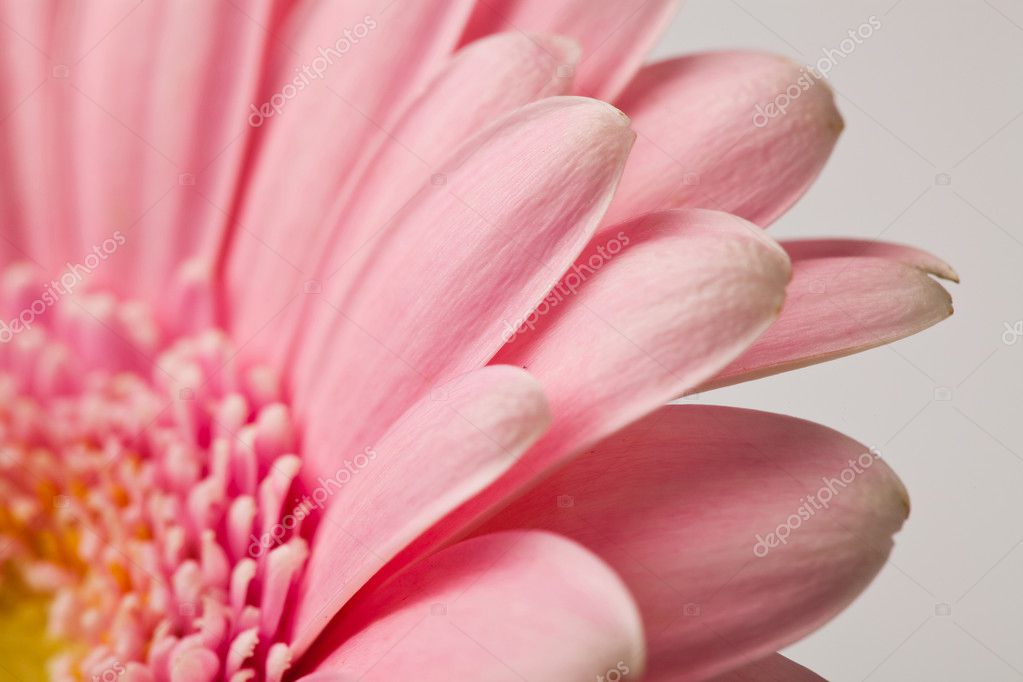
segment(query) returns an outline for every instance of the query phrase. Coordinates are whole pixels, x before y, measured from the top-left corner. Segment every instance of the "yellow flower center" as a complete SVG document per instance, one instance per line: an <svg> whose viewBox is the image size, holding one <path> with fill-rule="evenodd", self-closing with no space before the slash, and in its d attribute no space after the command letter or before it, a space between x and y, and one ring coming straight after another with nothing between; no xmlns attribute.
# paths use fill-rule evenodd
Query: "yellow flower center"
<svg viewBox="0 0 1023 682"><path fill-rule="evenodd" d="M50 658L67 645L50 637L47 631L48 612L51 595L34 590L27 586L10 563L3 568L0 580L0 682L29 682L44 681L48 679L46 665Z"/></svg>

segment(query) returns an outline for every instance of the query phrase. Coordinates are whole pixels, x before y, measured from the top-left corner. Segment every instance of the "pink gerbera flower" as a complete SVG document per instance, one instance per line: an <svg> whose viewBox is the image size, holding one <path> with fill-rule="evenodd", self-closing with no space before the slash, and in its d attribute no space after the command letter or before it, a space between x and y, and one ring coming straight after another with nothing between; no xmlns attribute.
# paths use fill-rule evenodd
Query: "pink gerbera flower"
<svg viewBox="0 0 1023 682"><path fill-rule="evenodd" d="M805 192L843 127L826 84L790 89L807 71L777 56L736 52L691 55L640 68L643 55L675 8L669 0L252 0L248 2L3 0L0 331L0 680L116 680L596 680L814 679L813 674L774 654L841 610L878 572L909 509L905 490L875 452L827 428L784 416L719 407L663 405L680 396L857 352L921 330L951 314L949 295L928 275L956 278L949 266L911 247L852 241L773 242L762 230Z"/></svg>

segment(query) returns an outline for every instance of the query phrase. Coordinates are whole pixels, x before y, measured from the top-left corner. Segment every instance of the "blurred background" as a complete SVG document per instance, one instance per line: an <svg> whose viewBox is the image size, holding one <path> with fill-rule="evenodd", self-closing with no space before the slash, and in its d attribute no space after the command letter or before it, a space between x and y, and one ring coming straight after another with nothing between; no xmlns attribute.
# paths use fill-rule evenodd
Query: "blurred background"
<svg viewBox="0 0 1023 682"><path fill-rule="evenodd" d="M852 50L836 59L829 78L847 125L835 153L812 191L771 230L774 237L846 236L908 243L927 249L954 265L963 283L949 284L956 310L954 317L915 337L859 355L688 399L781 412L824 423L880 450L911 491L912 513L877 581L842 616L784 653L833 681L940 680L1023 680L1023 389L1023 43L1023 3L1018 0L901 0L823 4L814 0L689 0L655 51L654 58L707 49L748 48L784 53L801 64L813 64L864 24L877 27Z"/></svg>

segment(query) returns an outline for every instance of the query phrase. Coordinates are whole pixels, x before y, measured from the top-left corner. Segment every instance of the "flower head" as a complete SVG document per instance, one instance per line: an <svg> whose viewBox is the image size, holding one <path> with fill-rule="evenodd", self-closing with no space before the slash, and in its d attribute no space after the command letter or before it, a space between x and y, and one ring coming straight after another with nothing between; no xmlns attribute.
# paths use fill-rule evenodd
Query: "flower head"
<svg viewBox="0 0 1023 682"><path fill-rule="evenodd" d="M711 406L664 405L677 397L857 352L917 332L951 314L950 298L931 276L956 279L950 266L912 247L850 240L773 241L763 229L802 195L820 170L843 127L827 85L787 59L756 53L707 53L641 66L643 54L674 11L674 1L396 0L94 3L73 11L64 1L46 0L30 8L0 2L0 21L14 36L5 66L0 259L0 671L19 679L163 681L397 679L708 679L749 665L781 676L797 669L773 652L820 625L848 603L878 572L908 511L907 493L877 452L821 426L778 415Z"/></svg>

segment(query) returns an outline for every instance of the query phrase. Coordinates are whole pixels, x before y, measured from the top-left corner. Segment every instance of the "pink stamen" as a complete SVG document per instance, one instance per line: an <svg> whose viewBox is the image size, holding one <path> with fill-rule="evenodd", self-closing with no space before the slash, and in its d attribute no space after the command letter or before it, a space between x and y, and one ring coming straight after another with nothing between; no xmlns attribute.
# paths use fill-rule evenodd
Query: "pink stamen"
<svg viewBox="0 0 1023 682"><path fill-rule="evenodd" d="M306 562L309 527L282 516L289 499L297 498L297 433L272 373L262 367L238 367L228 338L216 331L203 331L166 343L145 310L103 294L92 294L60 302L0 348L0 564L10 565L30 589L50 594L49 636L75 645L51 660L50 674L56 680L74 680L114 670L127 679L159 681L233 679L280 680L291 661L287 642L281 641L281 621ZM0 278L0 305L7 320L40 289L27 266L9 267Z"/></svg>

